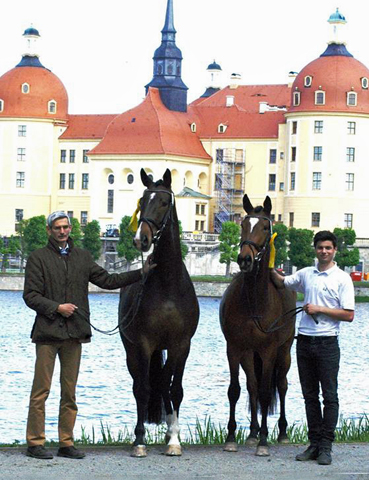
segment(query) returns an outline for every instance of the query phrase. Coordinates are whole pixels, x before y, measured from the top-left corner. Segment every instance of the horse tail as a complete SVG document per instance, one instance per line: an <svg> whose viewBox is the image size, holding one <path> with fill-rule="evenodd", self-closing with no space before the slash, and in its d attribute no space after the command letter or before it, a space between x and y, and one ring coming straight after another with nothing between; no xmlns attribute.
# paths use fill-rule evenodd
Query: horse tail
<svg viewBox="0 0 369 480"><path fill-rule="evenodd" d="M162 394L161 390L162 382L162 372L164 364L163 352L159 350L155 350L151 358L149 375L150 389L150 394L148 406L147 419L148 423L154 423L158 425L164 420L164 412Z"/></svg>
<svg viewBox="0 0 369 480"><path fill-rule="evenodd" d="M277 366L275 365L272 375L271 382L271 392L270 401L268 409L268 414L271 415L276 412L277 402ZM262 360L260 356L255 352L254 357L254 370L257 381L258 389L258 409L260 412L260 398L262 394L261 388L261 384L263 367Z"/></svg>

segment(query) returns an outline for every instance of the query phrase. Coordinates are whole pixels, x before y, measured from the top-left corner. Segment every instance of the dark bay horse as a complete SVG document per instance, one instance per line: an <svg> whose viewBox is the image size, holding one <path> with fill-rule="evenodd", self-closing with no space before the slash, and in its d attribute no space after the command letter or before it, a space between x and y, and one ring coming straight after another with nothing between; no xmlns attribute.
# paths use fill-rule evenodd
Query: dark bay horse
<svg viewBox="0 0 369 480"><path fill-rule="evenodd" d="M237 451L235 436L236 425L235 414L236 404L240 396L239 367L241 365L246 374L251 414L250 433L247 439L246 445L257 445L256 455L269 456L267 420L267 415L274 411L277 390L280 401L279 435L278 440L283 443L288 442L286 431L287 425L285 414L285 398L287 390L287 373L290 367L290 351L295 331L295 315L296 297L294 293L284 289L277 290L270 278L269 268L270 242L272 231L272 223L270 219L271 201L268 195L262 205L254 209L246 194L243 199L243 205L247 214L242 221L241 241L238 262L241 271L233 280L223 296L220 307L220 319L221 327L227 343L227 354L230 371L230 385L228 391L230 406L230 415L228 425L228 434L225 446L225 451ZM258 408L262 414L261 428L258 422ZM284 314L293 311L288 315Z"/></svg>
<svg viewBox="0 0 369 480"><path fill-rule="evenodd" d="M181 446L179 440L179 410L183 397L182 379L186 362L190 349L191 339L197 328L199 316L199 307L194 288L181 256L179 227L174 198L171 188L171 172L167 169L162 180L154 182L141 168L141 179L146 188L140 201L140 219L134 242L138 250L147 253L154 242L153 263L158 264L143 281L129 286L121 290L119 307L120 333L127 355L127 365L133 380L133 391L137 406L137 421L132 456L141 457L146 455L144 421L160 424L163 420L164 408L168 427L166 437L168 445L166 455L181 455ZM163 354L165 350L167 354L165 363Z"/></svg>

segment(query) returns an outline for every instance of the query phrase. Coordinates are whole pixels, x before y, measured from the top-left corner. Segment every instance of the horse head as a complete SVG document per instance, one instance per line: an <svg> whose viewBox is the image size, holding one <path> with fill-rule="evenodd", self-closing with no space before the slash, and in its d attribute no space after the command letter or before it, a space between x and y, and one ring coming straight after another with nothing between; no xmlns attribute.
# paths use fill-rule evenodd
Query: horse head
<svg viewBox="0 0 369 480"><path fill-rule="evenodd" d="M134 244L139 251L147 252L153 243L157 242L171 216L172 211L174 204L174 195L171 189L171 173L169 169L166 170L162 179L155 182L147 175L144 169L141 169L141 180L146 188L140 201L140 213L139 226L134 239Z"/></svg>
<svg viewBox="0 0 369 480"><path fill-rule="evenodd" d="M241 224L242 229L241 233L240 252L237 261L243 273L249 273L253 271L254 266L260 262L268 246L272 232L272 223L270 218L270 214L272 207L271 201L269 196L266 197L262 206L253 207L246 193L243 198L243 207L247 214L244 218Z"/></svg>

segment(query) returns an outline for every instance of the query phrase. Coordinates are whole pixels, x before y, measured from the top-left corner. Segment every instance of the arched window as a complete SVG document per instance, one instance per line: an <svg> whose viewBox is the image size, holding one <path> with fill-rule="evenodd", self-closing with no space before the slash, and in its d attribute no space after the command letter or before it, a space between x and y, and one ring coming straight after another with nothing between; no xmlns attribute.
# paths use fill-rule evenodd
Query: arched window
<svg viewBox="0 0 369 480"><path fill-rule="evenodd" d="M196 131L196 123L192 123L190 127L191 127L191 132L195 133Z"/></svg>
<svg viewBox="0 0 369 480"><path fill-rule="evenodd" d="M368 89L369 83L368 78L366 77L362 77L361 80L361 84L363 89Z"/></svg>
<svg viewBox="0 0 369 480"><path fill-rule="evenodd" d="M23 94L28 94L30 91L30 87L28 83L23 83L21 89Z"/></svg>
<svg viewBox="0 0 369 480"><path fill-rule="evenodd" d="M298 91L294 92L293 93L293 105L296 106L300 105L301 95L302 94Z"/></svg>
<svg viewBox="0 0 369 480"><path fill-rule="evenodd" d="M54 100L50 100L48 103L48 113L55 114L57 110L57 102Z"/></svg>
<svg viewBox="0 0 369 480"><path fill-rule="evenodd" d="M134 179L134 175L131 173L130 172L127 176L127 183L131 185L132 183L133 185Z"/></svg>
<svg viewBox="0 0 369 480"><path fill-rule="evenodd" d="M347 105L350 106L357 106L357 93L355 92L347 92Z"/></svg>
<svg viewBox="0 0 369 480"><path fill-rule="evenodd" d="M317 90L316 92L315 90L315 104L318 105L325 105L325 92L321 90Z"/></svg>
<svg viewBox="0 0 369 480"><path fill-rule="evenodd" d="M227 128L227 126L223 124L219 124L218 129L218 133L225 133L225 132Z"/></svg>
<svg viewBox="0 0 369 480"><path fill-rule="evenodd" d="M110 184L114 184L114 174L109 174L108 177L108 183Z"/></svg>

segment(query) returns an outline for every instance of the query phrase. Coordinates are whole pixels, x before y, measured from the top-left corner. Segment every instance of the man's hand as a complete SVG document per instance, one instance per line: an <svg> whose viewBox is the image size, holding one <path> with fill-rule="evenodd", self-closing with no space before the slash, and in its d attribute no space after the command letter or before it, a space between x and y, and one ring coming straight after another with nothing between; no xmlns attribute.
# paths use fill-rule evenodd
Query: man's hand
<svg viewBox="0 0 369 480"><path fill-rule="evenodd" d="M68 318L79 308L75 305L70 303L66 303L64 304L60 304L57 309L57 312L61 314L64 317Z"/></svg>
<svg viewBox="0 0 369 480"><path fill-rule="evenodd" d="M322 307L320 306L308 303L303 306L303 310L309 315L313 315L317 314L322 313Z"/></svg>
<svg viewBox="0 0 369 480"><path fill-rule="evenodd" d="M158 265L153 263L152 262L152 254L150 254L147 258L144 264L142 271L142 273L146 275L147 274Z"/></svg>

